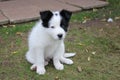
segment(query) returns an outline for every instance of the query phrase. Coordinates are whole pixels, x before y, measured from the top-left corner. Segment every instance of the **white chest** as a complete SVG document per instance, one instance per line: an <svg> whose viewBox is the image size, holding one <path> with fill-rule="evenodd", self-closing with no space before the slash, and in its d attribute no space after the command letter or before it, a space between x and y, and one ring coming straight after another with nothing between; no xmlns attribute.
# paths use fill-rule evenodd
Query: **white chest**
<svg viewBox="0 0 120 80"><path fill-rule="evenodd" d="M45 55L44 53L45 59L48 58L53 58L53 57L60 46L61 44L57 42L55 43L53 43L49 45L46 47L45 48Z"/></svg>

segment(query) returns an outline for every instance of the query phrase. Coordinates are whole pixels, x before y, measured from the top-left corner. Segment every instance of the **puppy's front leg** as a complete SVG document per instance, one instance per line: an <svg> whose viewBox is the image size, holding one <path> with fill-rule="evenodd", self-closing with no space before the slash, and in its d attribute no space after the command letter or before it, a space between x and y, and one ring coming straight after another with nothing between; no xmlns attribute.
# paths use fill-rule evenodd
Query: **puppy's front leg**
<svg viewBox="0 0 120 80"><path fill-rule="evenodd" d="M64 68L63 64L60 62L60 59L64 53L64 44L62 43L56 50L56 52L53 58L53 62L56 69L59 70L63 70Z"/></svg>
<svg viewBox="0 0 120 80"><path fill-rule="evenodd" d="M43 49L38 48L35 50L36 54L36 63L35 63L37 70L36 68L36 72L40 75L45 74L46 71L44 65L45 60L44 57L44 49L42 48Z"/></svg>
<svg viewBox="0 0 120 80"><path fill-rule="evenodd" d="M54 65L57 70L63 70L64 68L64 67L62 63L60 63L60 59L58 57L54 57L53 60Z"/></svg>

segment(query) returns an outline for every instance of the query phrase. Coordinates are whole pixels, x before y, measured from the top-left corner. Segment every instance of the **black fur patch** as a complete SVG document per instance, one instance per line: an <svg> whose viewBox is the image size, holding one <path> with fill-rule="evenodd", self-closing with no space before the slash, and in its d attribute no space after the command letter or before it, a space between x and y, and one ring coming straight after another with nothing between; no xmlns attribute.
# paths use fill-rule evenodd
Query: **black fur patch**
<svg viewBox="0 0 120 80"><path fill-rule="evenodd" d="M62 10L60 13L60 14L62 18L60 25L67 33L67 31L69 25L69 21L71 17L72 13L72 12L66 10Z"/></svg>
<svg viewBox="0 0 120 80"><path fill-rule="evenodd" d="M48 27L49 23L48 25L49 21L53 15L54 14L50 11L48 10L46 11L40 12L40 15L43 23L42 24L45 28L49 28Z"/></svg>

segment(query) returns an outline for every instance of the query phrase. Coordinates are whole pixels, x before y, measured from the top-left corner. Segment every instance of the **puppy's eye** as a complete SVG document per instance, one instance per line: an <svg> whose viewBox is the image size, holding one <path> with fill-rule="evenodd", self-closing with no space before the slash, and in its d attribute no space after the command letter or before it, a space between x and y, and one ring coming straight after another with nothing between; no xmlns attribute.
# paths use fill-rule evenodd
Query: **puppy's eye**
<svg viewBox="0 0 120 80"><path fill-rule="evenodd" d="M50 27L54 29L56 27L52 26Z"/></svg>

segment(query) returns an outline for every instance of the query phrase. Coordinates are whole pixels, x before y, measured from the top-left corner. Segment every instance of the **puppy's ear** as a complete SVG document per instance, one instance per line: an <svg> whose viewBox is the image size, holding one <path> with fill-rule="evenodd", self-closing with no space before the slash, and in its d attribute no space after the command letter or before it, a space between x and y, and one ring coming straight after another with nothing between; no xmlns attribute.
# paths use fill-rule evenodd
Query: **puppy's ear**
<svg viewBox="0 0 120 80"><path fill-rule="evenodd" d="M47 28L48 27L48 23L51 18L53 14L51 11L47 10L48 11L44 11L40 12L40 15L43 22L43 24L42 22L43 26Z"/></svg>
<svg viewBox="0 0 120 80"><path fill-rule="evenodd" d="M61 10L60 15L68 21L70 20L72 14L73 13L67 10L63 10L65 9Z"/></svg>
<svg viewBox="0 0 120 80"><path fill-rule="evenodd" d="M60 14L62 18L60 25L65 31L66 33L68 28L70 17L71 19L72 12L68 11L63 9L63 10L60 11Z"/></svg>

